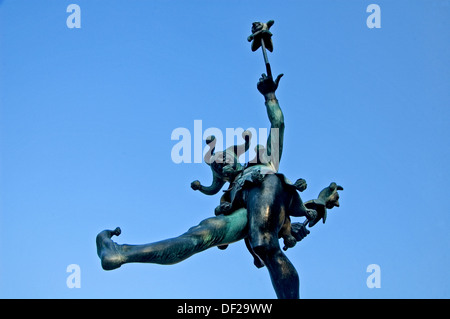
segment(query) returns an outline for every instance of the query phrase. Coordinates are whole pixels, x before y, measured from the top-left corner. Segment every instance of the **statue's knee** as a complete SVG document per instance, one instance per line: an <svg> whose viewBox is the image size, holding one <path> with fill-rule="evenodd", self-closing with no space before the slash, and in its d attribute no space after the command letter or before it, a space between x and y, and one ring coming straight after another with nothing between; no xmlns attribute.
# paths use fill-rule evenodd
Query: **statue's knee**
<svg viewBox="0 0 450 319"><path fill-rule="evenodd" d="M258 255L261 259L265 260L265 259L275 255L280 249L278 245L270 244L271 243L268 243L264 244L260 244L253 246L253 249L256 255Z"/></svg>
<svg viewBox="0 0 450 319"><path fill-rule="evenodd" d="M203 228L209 229L210 230L221 229L226 226L226 223L224 219L219 216L218 217L214 217L203 220L199 225L200 226Z"/></svg>

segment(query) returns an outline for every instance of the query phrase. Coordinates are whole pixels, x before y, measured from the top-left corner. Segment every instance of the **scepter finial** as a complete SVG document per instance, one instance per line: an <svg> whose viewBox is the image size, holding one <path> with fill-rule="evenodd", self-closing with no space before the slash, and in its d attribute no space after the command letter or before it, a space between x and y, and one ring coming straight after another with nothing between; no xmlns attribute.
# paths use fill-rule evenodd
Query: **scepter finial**
<svg viewBox="0 0 450 319"><path fill-rule="evenodd" d="M253 41L251 47L253 52L257 50L261 46L263 41L266 48L271 52L273 51L273 44L271 38L272 34L269 30L272 25L274 24L274 20L270 20L266 23L260 22L253 22L251 32L253 33L246 39L250 42Z"/></svg>
<svg viewBox="0 0 450 319"><path fill-rule="evenodd" d="M257 50L260 46L262 49L263 55L266 67L267 75L268 77L272 77L271 68L267 56L266 49L271 52L273 51L272 34L269 30L272 25L274 24L274 20L270 20L266 23L258 22L252 22L252 30L251 28L252 33L247 39L250 43L252 40L251 48L253 52Z"/></svg>

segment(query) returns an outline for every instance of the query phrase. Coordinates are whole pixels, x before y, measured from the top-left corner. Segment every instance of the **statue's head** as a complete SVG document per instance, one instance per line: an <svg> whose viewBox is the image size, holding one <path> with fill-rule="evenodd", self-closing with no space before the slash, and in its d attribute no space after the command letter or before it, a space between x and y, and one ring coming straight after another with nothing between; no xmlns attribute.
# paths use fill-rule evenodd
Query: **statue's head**
<svg viewBox="0 0 450 319"><path fill-rule="evenodd" d="M323 189L319 194L317 199L312 200L305 202L305 206L309 209L313 209L318 213L317 217L313 220L309 222L309 227L313 227L320 219L323 219L323 223L325 223L327 216L327 209L331 209L334 207L339 207L339 195L338 191L344 190L342 186L338 185L333 181L329 186Z"/></svg>
<svg viewBox="0 0 450 319"><path fill-rule="evenodd" d="M210 165L213 172L221 176L225 181L229 182L233 180L240 171L242 171L242 165L238 162L238 158L234 153L226 151L222 151L216 153L211 159L212 161Z"/></svg>
<svg viewBox="0 0 450 319"><path fill-rule="evenodd" d="M343 190L343 187L338 185L334 182L331 182L329 186L321 191L318 197L318 198L322 199L325 203L326 208L330 209L334 207L339 207L339 195L338 190Z"/></svg>
<svg viewBox="0 0 450 319"><path fill-rule="evenodd" d="M262 30L264 26L264 24L260 22L253 22L252 25L251 31L253 34L257 32L258 31Z"/></svg>
<svg viewBox="0 0 450 319"><path fill-rule="evenodd" d="M211 148L206 154L204 158L205 162L210 165L214 176L228 182L232 181L243 169L243 168L239 161L239 157L248 150L250 144L251 134L249 131L244 131L242 135L245 141L243 145L235 145L230 147L223 151L215 152L215 145L216 141L214 136L211 136L206 139L207 145Z"/></svg>
<svg viewBox="0 0 450 319"><path fill-rule="evenodd" d="M259 31L264 30L269 30L270 28L274 23L274 21L273 20L269 20L267 23L259 22L254 22L253 21L251 30L252 34L253 34Z"/></svg>

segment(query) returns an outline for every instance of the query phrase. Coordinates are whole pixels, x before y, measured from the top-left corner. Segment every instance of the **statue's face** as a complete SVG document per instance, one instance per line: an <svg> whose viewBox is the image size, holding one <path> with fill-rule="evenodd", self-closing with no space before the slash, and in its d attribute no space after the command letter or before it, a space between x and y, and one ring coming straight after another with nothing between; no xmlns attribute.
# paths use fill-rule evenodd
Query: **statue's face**
<svg viewBox="0 0 450 319"><path fill-rule="evenodd" d="M259 22L254 22L253 24L252 22L252 27L251 32L254 33L263 29L263 23Z"/></svg>
<svg viewBox="0 0 450 319"><path fill-rule="evenodd" d="M237 162L236 164L235 159L232 155L225 152L219 152L214 155L213 161L211 165L215 172L222 176L224 180L229 182L232 179L237 175L238 171L237 166Z"/></svg>
<svg viewBox="0 0 450 319"><path fill-rule="evenodd" d="M327 199L326 203L326 207L329 209L333 208L334 207L339 207L339 195L337 191L334 191Z"/></svg>

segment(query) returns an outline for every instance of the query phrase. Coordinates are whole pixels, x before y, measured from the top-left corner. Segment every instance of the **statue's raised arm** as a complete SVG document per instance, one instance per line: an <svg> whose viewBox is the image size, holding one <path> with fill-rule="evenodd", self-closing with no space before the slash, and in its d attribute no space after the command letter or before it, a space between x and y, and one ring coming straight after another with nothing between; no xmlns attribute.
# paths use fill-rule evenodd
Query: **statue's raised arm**
<svg viewBox="0 0 450 319"><path fill-rule="evenodd" d="M281 78L283 74L278 75L275 80L270 76L263 73L257 84L258 91L264 96L267 113L271 126L271 127L267 142L266 150L264 155L267 163L273 165L275 171L278 171L283 149L284 131L285 127L284 116L277 99L275 93L278 87Z"/></svg>

